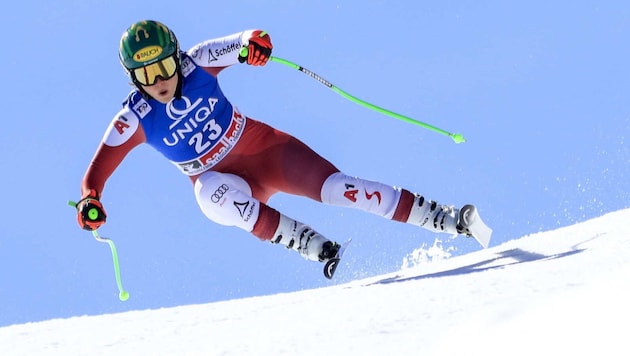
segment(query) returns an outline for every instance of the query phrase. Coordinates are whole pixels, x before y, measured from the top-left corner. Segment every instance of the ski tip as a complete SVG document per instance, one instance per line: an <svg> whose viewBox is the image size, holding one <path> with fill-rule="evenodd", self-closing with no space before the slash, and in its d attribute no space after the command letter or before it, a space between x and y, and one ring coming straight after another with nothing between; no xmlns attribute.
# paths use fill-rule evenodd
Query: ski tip
<svg viewBox="0 0 630 356"><path fill-rule="evenodd" d="M341 259L337 257L338 258L333 258L327 261L324 267L324 276L328 279L332 279Z"/></svg>

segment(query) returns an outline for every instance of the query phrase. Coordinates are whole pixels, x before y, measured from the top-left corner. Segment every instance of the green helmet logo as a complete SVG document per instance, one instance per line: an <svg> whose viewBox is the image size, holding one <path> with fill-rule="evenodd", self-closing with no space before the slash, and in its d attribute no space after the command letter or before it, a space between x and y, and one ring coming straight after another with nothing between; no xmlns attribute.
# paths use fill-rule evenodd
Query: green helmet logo
<svg viewBox="0 0 630 356"><path fill-rule="evenodd" d="M179 44L173 32L163 24L159 22L150 20L144 20L136 23L130 26L123 34L120 40L119 53L120 62L127 71L148 65L163 59L174 54L179 58Z"/></svg>

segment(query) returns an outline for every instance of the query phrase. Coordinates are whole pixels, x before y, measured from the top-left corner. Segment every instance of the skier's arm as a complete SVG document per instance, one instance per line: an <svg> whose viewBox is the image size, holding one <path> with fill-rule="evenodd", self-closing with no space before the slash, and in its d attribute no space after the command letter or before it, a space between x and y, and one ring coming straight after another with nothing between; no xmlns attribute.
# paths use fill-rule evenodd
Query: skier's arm
<svg viewBox="0 0 630 356"><path fill-rule="evenodd" d="M81 189L82 198L94 194L96 198L100 198L106 182L126 156L132 149L145 141L145 136L136 116L128 112L123 115L123 110L111 122L88 167L82 180Z"/></svg>
<svg viewBox="0 0 630 356"><path fill-rule="evenodd" d="M129 152L136 146L145 141L145 135L136 118L128 109L123 109L111 122L89 165L81 182L81 200L76 204L77 214L77 221L80 227L86 230L96 230L104 224L107 218L107 214L100 201L102 191L107 180Z"/></svg>
<svg viewBox="0 0 630 356"><path fill-rule="evenodd" d="M107 180L131 150L141 143L145 142L145 136L137 118L128 108L124 108L111 122L102 141L99 145L93 158L90 163L82 180L81 189L81 200L76 204L77 214L77 221L80 227L87 230L96 230L105 223L107 215L100 200L101 194Z"/></svg>
<svg viewBox="0 0 630 356"><path fill-rule="evenodd" d="M232 65L246 62L251 65L264 65L267 61L271 53L272 46L269 34L260 30L247 30L241 32L220 38L207 40L196 45L187 51L197 65L203 67L212 74L216 75L223 69ZM249 53L247 57L240 57L240 50L245 47L248 48Z"/></svg>

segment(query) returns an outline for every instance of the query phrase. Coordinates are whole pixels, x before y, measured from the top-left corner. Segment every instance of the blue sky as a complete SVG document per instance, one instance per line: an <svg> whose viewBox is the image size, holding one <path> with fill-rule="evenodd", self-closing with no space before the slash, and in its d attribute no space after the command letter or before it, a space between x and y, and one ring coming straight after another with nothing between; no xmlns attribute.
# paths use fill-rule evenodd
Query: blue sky
<svg viewBox="0 0 630 356"><path fill-rule="evenodd" d="M0 15L4 41L4 128L0 131L1 195L6 201L0 228L0 325L77 315L105 313L199 303L324 286L397 270L406 254L439 238L458 255L479 249L472 240L448 238L357 211L323 205L301 198L278 194L269 203L286 214L306 222L331 239L355 239L334 282L323 279L319 265L304 260L295 253L259 241L241 230L213 224L198 210L189 180L147 145L131 153L108 182L102 200L110 217L100 233L117 242L124 284L132 296L126 303L118 301L109 248L78 228L67 200L79 198L79 182L105 129L130 88L116 56L119 37L130 24L144 18L158 19L174 29L184 49L204 40L255 27L270 32L276 56L299 63L357 97L399 113L466 136L468 142L457 145L448 138L382 115L350 102L296 71L274 62L263 68L236 65L219 75L225 93L241 111L302 139L348 174L404 187L446 204L475 203L494 232L491 246L529 234L564 226L629 206L630 68L630 4L619 1L543 2L457 1L441 4L398 2L271 2L233 1L225 3L194 1L179 2L153 1L150 6L120 1L67 1L62 4L24 0Z"/></svg>

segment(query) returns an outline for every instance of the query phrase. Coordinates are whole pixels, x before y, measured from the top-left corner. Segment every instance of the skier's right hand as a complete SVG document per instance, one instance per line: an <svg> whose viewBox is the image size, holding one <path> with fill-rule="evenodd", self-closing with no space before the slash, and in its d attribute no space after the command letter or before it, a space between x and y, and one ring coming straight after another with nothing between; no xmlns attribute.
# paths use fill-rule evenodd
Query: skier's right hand
<svg viewBox="0 0 630 356"><path fill-rule="evenodd" d="M255 66L264 66L269 59L273 48L269 34L264 31L258 30L252 31L252 33L250 38L246 40L241 49L238 59L240 63L246 63Z"/></svg>
<svg viewBox="0 0 630 356"><path fill-rule="evenodd" d="M107 215L95 191L92 191L82 198L76 205L77 213L77 219L79 226L83 229L90 231L96 230L106 222Z"/></svg>

